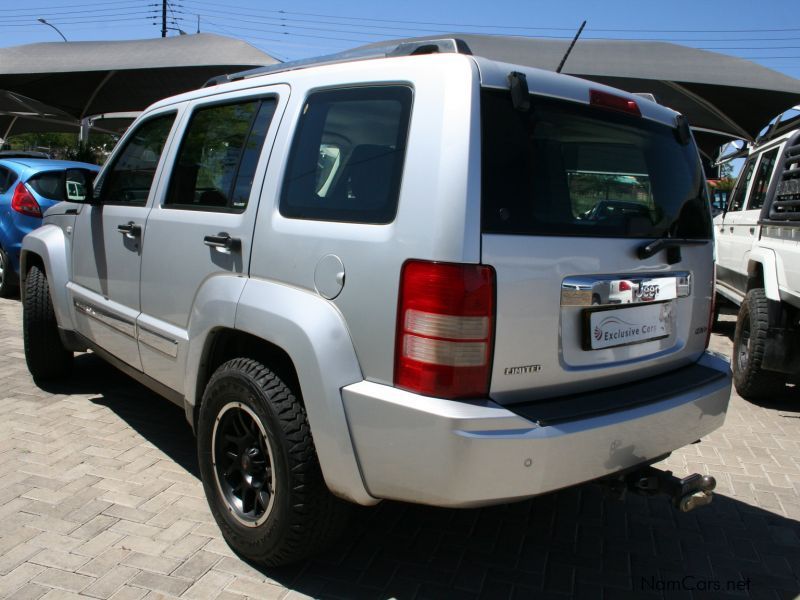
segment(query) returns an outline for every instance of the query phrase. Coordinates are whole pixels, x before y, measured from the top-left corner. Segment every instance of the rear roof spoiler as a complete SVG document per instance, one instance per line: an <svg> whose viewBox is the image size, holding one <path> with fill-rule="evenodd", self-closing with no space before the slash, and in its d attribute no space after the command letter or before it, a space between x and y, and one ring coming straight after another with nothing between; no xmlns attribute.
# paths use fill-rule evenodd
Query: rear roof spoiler
<svg viewBox="0 0 800 600"><path fill-rule="evenodd" d="M376 46L347 51L324 56L281 63L213 77L206 82L202 87L209 87L224 83L265 75L325 65L352 62L377 58L409 56L426 54L447 53L472 55L471 50L463 40L454 38L444 38L442 39L422 40L382 46Z"/></svg>

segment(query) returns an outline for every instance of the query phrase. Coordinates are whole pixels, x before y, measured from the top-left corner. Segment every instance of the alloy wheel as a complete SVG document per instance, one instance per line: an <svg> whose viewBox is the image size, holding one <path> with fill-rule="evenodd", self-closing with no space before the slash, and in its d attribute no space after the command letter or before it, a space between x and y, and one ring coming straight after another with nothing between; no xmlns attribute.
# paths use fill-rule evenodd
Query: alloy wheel
<svg viewBox="0 0 800 600"><path fill-rule="evenodd" d="M223 406L216 418L212 436L212 455L215 477L218 489L225 500L229 511L234 518L245 526L255 527L263 523L270 514L274 502L275 488L275 475L273 465L273 454L264 428L256 414L246 405L239 402L232 402Z"/></svg>

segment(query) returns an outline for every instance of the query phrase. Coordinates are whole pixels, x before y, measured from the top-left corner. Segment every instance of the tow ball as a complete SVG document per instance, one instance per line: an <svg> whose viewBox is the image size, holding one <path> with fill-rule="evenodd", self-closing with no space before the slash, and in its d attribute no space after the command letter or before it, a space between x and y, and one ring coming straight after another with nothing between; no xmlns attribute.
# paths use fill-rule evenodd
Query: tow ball
<svg viewBox="0 0 800 600"><path fill-rule="evenodd" d="M696 508L710 504L713 498L713 491L717 485L714 477L696 473L681 479L673 475L671 471L663 471L654 467L646 468L627 473L616 479L605 481L612 493L621 498L626 491L648 496L663 495L669 496L674 506L682 512L688 512Z"/></svg>

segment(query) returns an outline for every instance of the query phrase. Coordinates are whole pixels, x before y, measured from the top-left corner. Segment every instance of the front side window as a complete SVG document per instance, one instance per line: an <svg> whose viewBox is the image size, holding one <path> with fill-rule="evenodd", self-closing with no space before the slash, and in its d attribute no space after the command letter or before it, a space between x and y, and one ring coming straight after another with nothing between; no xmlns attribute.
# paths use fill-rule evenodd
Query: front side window
<svg viewBox="0 0 800 600"><path fill-rule="evenodd" d="M779 149L775 149L764 153L761 158L753 185L750 192L750 198L747 210L760 210L764 203Z"/></svg>
<svg viewBox="0 0 800 600"><path fill-rule="evenodd" d="M752 157L747 160L745 165L741 171L734 190L731 196L728 211L730 212L739 211L743 210L745 197L749 183L752 177L756 161L756 157Z"/></svg>
<svg viewBox="0 0 800 600"><path fill-rule="evenodd" d="M290 218L381 224L392 222L396 213L406 147L412 99L412 90L405 86L382 86L322 91L310 95L303 109L292 146L280 203L280 214Z"/></svg>
<svg viewBox="0 0 800 600"><path fill-rule="evenodd" d="M531 96L530 109L525 112L515 111L506 91L484 90L482 97L482 224L484 232L530 235L642 238L666 237L708 239L712 235L710 214L701 164L693 142L681 143L675 129L643 118L575 103Z"/></svg>
<svg viewBox="0 0 800 600"><path fill-rule="evenodd" d="M147 201L157 166L165 144L175 118L175 112L152 118L139 125L136 130L125 140L125 145L114 160L113 164L104 173L95 185L95 196L105 203L140 205L144 205Z"/></svg>
<svg viewBox="0 0 800 600"><path fill-rule="evenodd" d="M188 126L178 154L164 206L170 208L176 208L241 212L246 208L250 194L257 164L276 105L275 99L251 99L243 102L205 107L196 111Z"/></svg>

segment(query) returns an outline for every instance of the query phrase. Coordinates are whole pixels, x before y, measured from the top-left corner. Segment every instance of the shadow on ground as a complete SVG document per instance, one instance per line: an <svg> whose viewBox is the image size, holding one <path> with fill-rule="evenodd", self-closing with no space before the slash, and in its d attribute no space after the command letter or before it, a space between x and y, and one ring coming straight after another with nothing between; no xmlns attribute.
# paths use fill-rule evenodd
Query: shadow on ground
<svg viewBox="0 0 800 600"><path fill-rule="evenodd" d="M350 599L359 598L570 598L796 598L800 592L800 523L718 494L711 505L685 515L672 510L666 499L629 496L622 502L605 497L599 485L585 485L520 503L473 510L441 509L387 502L370 509L356 508L346 534L334 547L319 556L288 568L261 568L264 575L285 586L313 597ZM93 401L108 407L152 443L197 477L194 439L181 410L89 354L77 358L74 378L55 392L97 394Z"/></svg>

